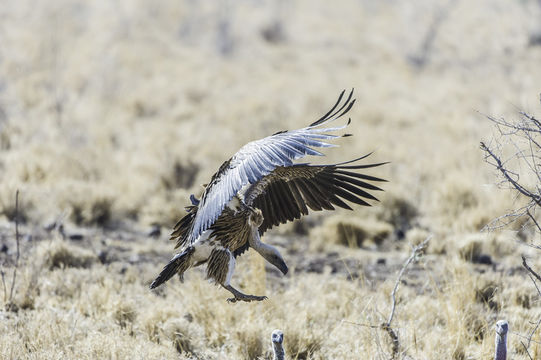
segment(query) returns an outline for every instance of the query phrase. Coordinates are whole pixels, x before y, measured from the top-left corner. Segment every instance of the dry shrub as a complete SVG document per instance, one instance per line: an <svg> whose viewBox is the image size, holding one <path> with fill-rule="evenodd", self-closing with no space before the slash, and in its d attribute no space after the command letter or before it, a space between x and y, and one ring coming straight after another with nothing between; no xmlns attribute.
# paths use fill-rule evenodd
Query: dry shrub
<svg viewBox="0 0 541 360"><path fill-rule="evenodd" d="M260 333L251 331L247 329L241 332L237 332L235 338L239 341L240 345L240 353L244 359L255 359L263 354L263 340Z"/></svg>
<svg viewBox="0 0 541 360"><path fill-rule="evenodd" d="M419 244L425 240L426 238L430 236L430 232L426 230L418 227L415 227L411 229L406 233L406 242L414 246L418 245ZM429 245L432 243L435 241L430 241Z"/></svg>
<svg viewBox="0 0 541 360"><path fill-rule="evenodd" d="M521 307L526 309L530 309L533 301L534 297L530 290L524 291L523 289L522 291L516 290L513 295L513 300L514 304L521 306Z"/></svg>
<svg viewBox="0 0 541 360"><path fill-rule="evenodd" d="M458 176L448 176L435 188L432 206L435 217L442 226L450 228L457 232L467 232L480 231L493 219L497 216L497 212L490 207L502 205L490 198L491 195L476 188L476 183L470 182Z"/></svg>
<svg viewBox="0 0 541 360"><path fill-rule="evenodd" d="M289 358L301 360L311 359L314 354L320 350L325 340L325 331L320 328L306 328L302 327L305 322L300 322L296 324L289 324L284 329L284 346Z"/></svg>
<svg viewBox="0 0 541 360"><path fill-rule="evenodd" d="M41 265L37 262L32 262L24 261L19 264L18 274L16 280L14 296L10 303L6 304L12 311L25 310L31 310L35 308L36 299L39 297L40 293L39 281L41 270ZM12 269L6 273L11 274Z"/></svg>
<svg viewBox="0 0 541 360"><path fill-rule="evenodd" d="M165 329L165 325L171 318L175 319L179 319L182 315L177 311L170 308L164 309L160 309L158 308L151 312L141 314L141 317L143 329L148 339L153 342L160 344L169 338Z"/></svg>
<svg viewBox="0 0 541 360"><path fill-rule="evenodd" d="M197 163L189 162L183 162L177 159L173 163L168 169L170 169L168 173L161 175L161 181L163 185L166 190L173 190L179 188L188 189L193 186L199 171L199 166Z"/></svg>
<svg viewBox="0 0 541 360"><path fill-rule="evenodd" d="M447 248L453 249L461 259L466 261L475 262L484 254L489 255L497 259L502 259L505 257L515 253L518 245L517 242L516 232L505 231L504 232L490 233L473 233L453 236L448 238L446 241L448 244Z"/></svg>
<svg viewBox="0 0 541 360"><path fill-rule="evenodd" d="M463 320L469 337L478 342L482 341L486 334L489 328L481 310L472 305L464 315Z"/></svg>
<svg viewBox="0 0 541 360"><path fill-rule="evenodd" d="M475 293L475 297L476 301L483 304L487 306L492 310L497 311L500 309L500 305L498 302L496 297L497 293L501 291L501 284L497 283L496 281L487 279L483 277L484 278L480 278L474 289Z"/></svg>
<svg viewBox="0 0 541 360"><path fill-rule="evenodd" d="M69 212L70 220L78 225L91 226L105 226L110 225L113 219L113 208L115 196L105 186L97 184L92 185L88 184L71 182L66 182L66 187L63 193L57 200L61 209Z"/></svg>
<svg viewBox="0 0 541 360"><path fill-rule="evenodd" d="M461 343L457 343L454 348L452 354L452 359L455 360L464 360L466 359L466 355L465 350L462 344Z"/></svg>
<svg viewBox="0 0 541 360"><path fill-rule="evenodd" d="M171 228L180 218L186 214L184 207L192 204L189 199L191 192L184 189L178 189L170 191L155 193L148 197L146 202L140 206L139 217L138 216L140 222L145 225L156 224Z"/></svg>
<svg viewBox="0 0 541 360"><path fill-rule="evenodd" d="M7 221L14 222L15 220L16 211L15 206L15 195L17 187L10 185L3 185L0 189L0 217L5 217ZM24 188L22 189L19 198L18 219L20 223L26 223L31 217L31 215L35 208L35 204L30 196L28 196Z"/></svg>
<svg viewBox="0 0 541 360"><path fill-rule="evenodd" d="M128 300L118 300L113 306L113 317L115 321L120 327L125 328L130 325L132 325L137 316L137 312L135 304Z"/></svg>
<svg viewBox="0 0 541 360"><path fill-rule="evenodd" d="M364 247L368 245L381 245L383 241L389 237L392 232L392 227L387 223L371 219L362 219L354 216L336 215L325 219L323 225L312 230L310 234L313 241L314 246L319 247L323 247L328 243L346 246L353 248Z"/></svg>
<svg viewBox="0 0 541 360"><path fill-rule="evenodd" d="M478 258L481 255L483 247L483 242L486 241L487 236L484 234L470 234L466 235L460 236L453 241L456 245L458 254L460 258L466 261L471 261Z"/></svg>
<svg viewBox="0 0 541 360"><path fill-rule="evenodd" d="M173 345L177 351L178 353L183 354L193 355L194 351L193 346L188 336L178 331L176 331L175 333L174 331Z"/></svg>
<svg viewBox="0 0 541 360"><path fill-rule="evenodd" d="M410 228L415 225L415 221L419 214L417 207L404 197L390 193L388 193L383 199L381 205L378 204L378 219L391 224L394 229L395 234L398 239L402 239Z"/></svg>
<svg viewBox="0 0 541 360"><path fill-rule="evenodd" d="M463 179L455 177L450 177L443 181L438 189L436 194L437 196L436 201L441 204L445 204L446 206L441 208L443 209L447 215L455 217L467 210L477 206L479 202L476 192L472 188L472 184L463 180Z"/></svg>
<svg viewBox="0 0 541 360"><path fill-rule="evenodd" d="M98 261L97 256L91 251L78 246L71 245L70 243L57 239L50 242L41 243L36 250L36 256L44 261L44 266L50 270L58 268L72 267L77 268L88 268L92 266L92 264Z"/></svg>
<svg viewBox="0 0 541 360"><path fill-rule="evenodd" d="M497 258L503 258L510 255L515 254L519 245L517 242L518 239L516 231L498 231L490 234L485 246L487 253Z"/></svg>

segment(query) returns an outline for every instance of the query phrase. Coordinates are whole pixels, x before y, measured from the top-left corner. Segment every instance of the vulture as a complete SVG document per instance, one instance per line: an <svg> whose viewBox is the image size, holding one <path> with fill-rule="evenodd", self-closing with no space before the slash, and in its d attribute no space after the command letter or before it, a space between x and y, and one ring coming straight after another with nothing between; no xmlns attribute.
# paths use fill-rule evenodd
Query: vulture
<svg viewBox="0 0 541 360"><path fill-rule="evenodd" d="M345 162L323 165L293 162L307 155L324 155L313 148L335 147L327 141L352 134L336 135L332 134L349 126L351 119L341 126L328 126L332 122L341 118L349 112L355 101L352 90L346 98L343 90L334 106L323 116L308 126L297 130L281 131L262 139L250 142L244 146L232 157L222 164L206 186L199 200L193 194L190 198L192 205L186 208L187 213L175 226L170 238L175 242L179 251L150 285L152 290L178 274L182 280L183 273L190 268L205 264L207 277L230 292L234 296L227 301L261 301L267 297L245 294L233 287L231 283L237 257L251 248L286 275L288 268L282 256L276 248L261 241L261 236L271 228L307 215L309 211L334 210L336 206L351 210L350 203L370 207L369 201L378 201L369 191L381 191L372 183L386 180L359 172L358 170L377 167L386 163L358 163L370 154Z"/></svg>
<svg viewBox="0 0 541 360"><path fill-rule="evenodd" d="M273 352L273 360L284 360L285 358L285 351L283 347L283 342L284 338L283 333L281 330L277 329L272 332L271 337L272 346Z"/></svg>

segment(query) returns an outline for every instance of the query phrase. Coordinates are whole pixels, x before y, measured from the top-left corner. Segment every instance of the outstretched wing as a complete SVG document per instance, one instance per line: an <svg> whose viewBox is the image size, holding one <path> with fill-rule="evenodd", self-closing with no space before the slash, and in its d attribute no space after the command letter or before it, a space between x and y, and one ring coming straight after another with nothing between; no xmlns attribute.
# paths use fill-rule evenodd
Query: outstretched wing
<svg viewBox="0 0 541 360"><path fill-rule="evenodd" d="M222 165L217 173L213 175L211 181L203 193L191 226L190 230L185 239L186 243L193 243L203 231L209 229L219 216L227 204L240 189L247 185L256 183L278 167L286 167L291 166L293 161L307 155L323 155L312 147L332 147L337 145L326 144L325 140L341 137L325 133L344 129L350 121L346 125L330 128L322 128L321 125L326 124L343 116L350 110L354 103L352 90L345 102L340 105L344 96L344 90L340 95L336 103L329 112L306 128L290 131L283 131L262 139L248 143L244 146L229 160Z"/></svg>
<svg viewBox="0 0 541 360"><path fill-rule="evenodd" d="M256 184L250 187L245 194L245 202L249 205L259 208L263 212L264 220L259 229L260 235L273 226L300 218L303 215L308 214L308 207L316 212L324 209L333 210L335 206L351 210L347 202L370 206L366 200L378 200L367 191L379 191L383 190L369 182L387 181L379 178L357 172L355 170L377 167L386 163L361 164L355 165L351 164L371 155L369 154L357 159L340 164L324 165L298 164L287 167L279 167Z"/></svg>

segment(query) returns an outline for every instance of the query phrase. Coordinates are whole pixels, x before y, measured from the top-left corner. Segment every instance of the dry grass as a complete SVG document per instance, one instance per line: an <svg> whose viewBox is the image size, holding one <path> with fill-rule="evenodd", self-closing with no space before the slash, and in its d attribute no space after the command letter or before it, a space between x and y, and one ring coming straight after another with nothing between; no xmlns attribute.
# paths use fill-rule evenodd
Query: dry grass
<svg viewBox="0 0 541 360"><path fill-rule="evenodd" d="M401 355L421 359L491 359L493 350L492 325L499 318L509 319L511 357L527 358L517 334L527 334L541 315L538 295L520 266L520 254L528 255L530 266L541 271L540 253L520 243L540 240L537 235L519 228L488 234L479 232L487 222L516 206L510 194L494 187L492 170L484 164L478 143L489 138L491 124L474 110L505 117L520 108L538 113L541 47L530 41L538 32L539 6L537 1L407 2L344 1L340 6L327 1L252 2L230 3L182 1L128 2L61 0L53 2L12 1L0 10L0 263L7 275L12 270L15 249L13 231L15 189L21 189L22 257L14 299L17 312L0 310L0 357L9 359L108 358L270 358L269 334L276 328L284 330L287 355L296 359L388 358L392 348L386 332L366 325L380 325L390 310L389 296L397 272L413 245L434 234L425 257L403 278L393 325L399 334ZM392 161L372 173L390 180L375 207L313 215L265 236L265 240L279 245L292 271L282 279L255 254L241 256L234 281L247 291L270 296L261 304L226 304L224 291L204 281L202 272L191 271L182 285L176 280L152 293L147 286L173 252L166 233L184 211L191 193L198 195L216 168L247 141L284 129L304 126L326 111L342 88L355 87L356 103L349 132L355 134L314 162L343 161L375 150L374 161ZM152 224L163 227L159 238L146 236ZM433 41L424 41L432 23L439 24ZM541 357L541 346L533 342L529 350L533 358ZM42 228L54 222L59 226L47 232ZM441 21L433 21L442 10Z"/></svg>

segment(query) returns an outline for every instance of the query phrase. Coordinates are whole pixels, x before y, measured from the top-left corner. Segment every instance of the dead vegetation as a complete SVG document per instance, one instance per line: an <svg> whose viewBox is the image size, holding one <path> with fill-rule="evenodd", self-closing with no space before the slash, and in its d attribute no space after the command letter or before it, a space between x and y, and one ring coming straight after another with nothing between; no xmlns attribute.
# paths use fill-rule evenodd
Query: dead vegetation
<svg viewBox="0 0 541 360"><path fill-rule="evenodd" d="M493 171L485 165L477 147L480 139L490 138L491 125L473 109L511 119L516 112L511 103L529 111L519 119L537 119L538 100L541 54L536 38L538 4L534 0L519 2L499 1L397 2L346 1L339 6L323 1L216 3L191 1L121 2L65 0L37 3L21 0L2 8L0 28L0 262L4 281L0 317L0 358L111 358L270 359L269 332L277 327L285 331L287 355L293 359L328 359L408 357L418 359L487 359L493 357L492 325L502 317L510 322L509 358L541 358L540 335L536 325L541 313L537 291L519 259L522 254L533 271L541 269L538 250L522 244L536 244L540 235L522 226L533 220L522 220L503 231L479 233L488 222L512 208L533 209L493 186ZM254 254L243 255L238 262L238 287L270 295L262 304L227 304L222 290L204 281L204 273L190 272L182 284L176 281L153 293L147 286L174 251L167 240L168 230L183 215L191 193L198 195L214 169L248 141L282 130L302 127L321 115L342 88L354 87L357 99L347 137L324 158L308 159L316 163L341 162L375 150L373 157L392 163L376 175L389 180L372 208L312 215L264 235L263 240L281 247L291 271L286 278L278 275ZM405 260L430 234L434 234L422 257L398 277ZM528 153L504 150L503 155ZM20 192L18 206L14 199L17 188Z"/></svg>

